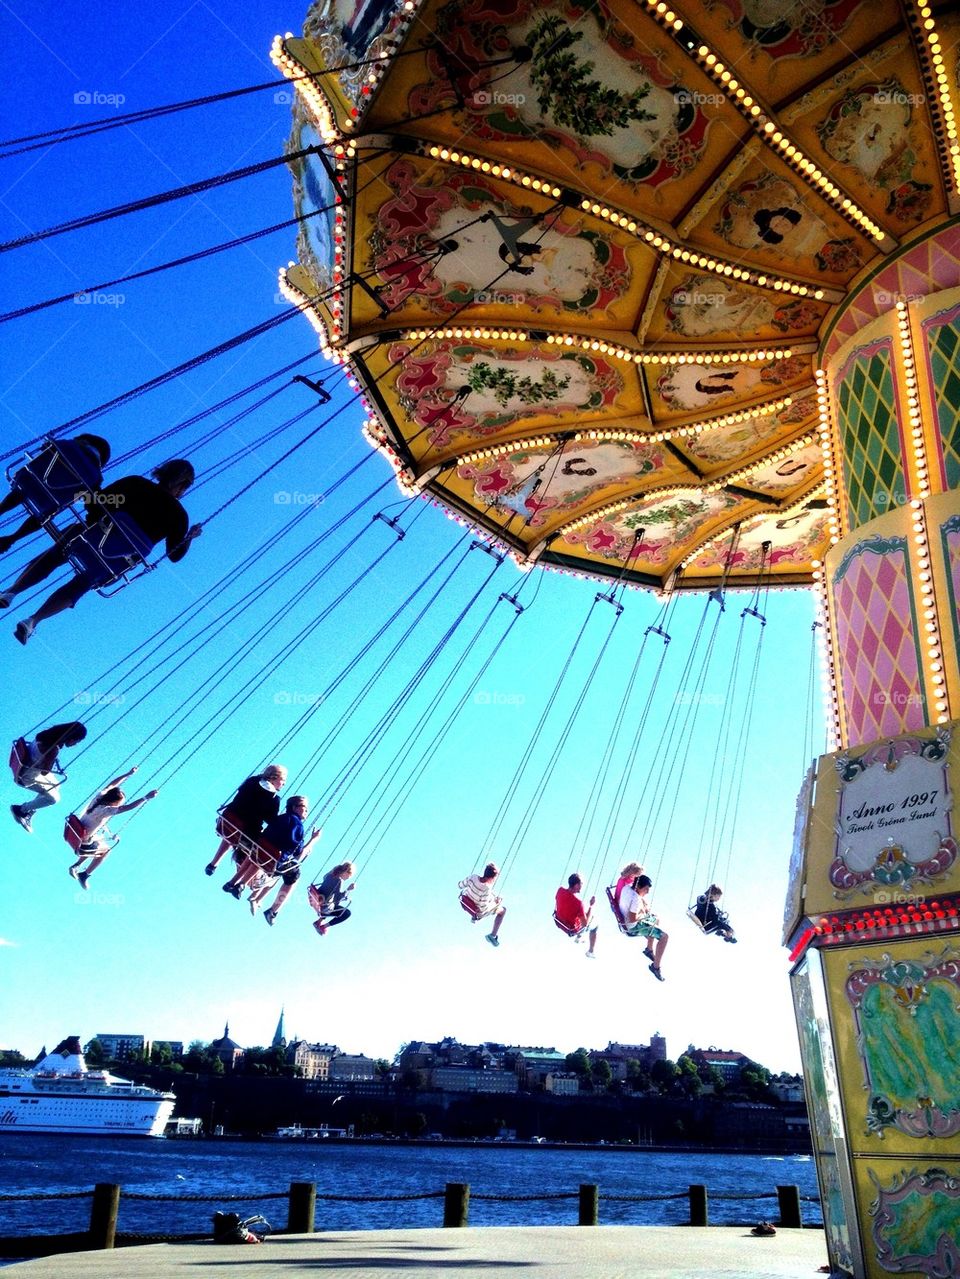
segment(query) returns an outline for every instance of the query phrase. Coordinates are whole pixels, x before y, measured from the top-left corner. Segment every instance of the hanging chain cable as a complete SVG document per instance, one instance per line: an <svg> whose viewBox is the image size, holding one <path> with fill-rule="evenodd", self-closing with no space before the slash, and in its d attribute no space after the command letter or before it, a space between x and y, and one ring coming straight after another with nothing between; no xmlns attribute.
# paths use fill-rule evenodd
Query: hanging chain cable
<svg viewBox="0 0 960 1279"><path fill-rule="evenodd" d="M810 628L810 651L805 708L805 721L802 745L802 775L806 775L814 754L813 729L815 711L817 632L823 625L815 619Z"/></svg>
<svg viewBox="0 0 960 1279"><path fill-rule="evenodd" d="M214 189L292 162L318 152L320 148L312 146L300 150L274 157L230 171L104 210L77 218L4 242L0 242L0 254L76 230L88 227Z"/></svg>
<svg viewBox="0 0 960 1279"><path fill-rule="evenodd" d="M622 606L615 604L615 611L610 626L564 725L546 762L503 861L501 872L503 883L527 836L547 790L550 778L563 751L593 683L622 613ZM595 602L606 597L598 594Z"/></svg>
<svg viewBox="0 0 960 1279"><path fill-rule="evenodd" d="M530 741L524 751L517 768L511 772L511 780L505 790L484 841L481 845L474 864L474 870L485 862L503 824L511 801L524 776L548 718L589 624L599 599L598 595L591 604L569 653L566 658L556 683L543 709Z"/></svg>
<svg viewBox="0 0 960 1279"><path fill-rule="evenodd" d="M395 785L393 797L380 792L378 785L374 786L360 805L360 811L368 814L357 832L347 860L353 860L353 850L363 839L368 844L363 866L357 873L357 879L367 869L402 810L412 796L415 780L422 776L441 746L459 715L475 692L478 685L507 641L525 608L516 605L515 598L502 593L493 608L478 629L474 638L478 638L502 601L513 600L514 610L506 628L480 666L439 728L429 733L427 744L416 759L411 761L404 776L398 779L392 770L398 761L406 758L414 742L427 732L433 710L437 708L459 671L455 665L431 707L431 716L421 720L414 737L405 742L387 768ZM382 810L368 833L367 825L376 813L373 803L381 805ZM349 826L337 847L348 837Z"/></svg>

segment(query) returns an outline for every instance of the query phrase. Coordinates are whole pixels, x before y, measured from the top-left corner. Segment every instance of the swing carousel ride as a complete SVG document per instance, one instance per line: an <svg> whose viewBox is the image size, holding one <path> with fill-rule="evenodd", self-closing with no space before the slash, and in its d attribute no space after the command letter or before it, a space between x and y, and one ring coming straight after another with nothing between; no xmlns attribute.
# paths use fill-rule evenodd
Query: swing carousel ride
<svg viewBox="0 0 960 1279"><path fill-rule="evenodd" d="M960 156L948 88L955 78L954 19L943 17L934 36L928 8L836 0L801 5L750 0L709 0L688 20L662 3L467 0L412 2L323 0L309 11L302 38L277 38L273 60L296 87L292 151L317 150L293 161L296 213L330 212L301 223L297 262L281 274L282 292L308 314L328 358L347 365L365 401L368 440L389 457L406 492L421 492L488 533L524 567L535 564L669 590L757 584L808 585L845 523L835 501L826 395L815 371L823 334L842 335L895 303L879 294L851 309L850 284L876 270L923 226L943 221L955 207ZM865 387L843 409L850 417L885 405L883 388ZM882 473L889 460L867 448L850 464Z"/></svg>

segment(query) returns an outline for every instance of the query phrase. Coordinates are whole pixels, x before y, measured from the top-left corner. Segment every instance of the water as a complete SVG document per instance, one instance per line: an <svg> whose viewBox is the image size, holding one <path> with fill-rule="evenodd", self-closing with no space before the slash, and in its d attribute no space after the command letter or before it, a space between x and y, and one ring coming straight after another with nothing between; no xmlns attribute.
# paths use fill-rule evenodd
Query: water
<svg viewBox="0 0 960 1279"><path fill-rule="evenodd" d="M774 1193L776 1184L798 1184L801 1195L817 1195L814 1165L809 1156L667 1153L654 1150L573 1149L551 1146L529 1148L480 1144L460 1147L441 1144L410 1147L362 1143L151 1140L6 1134L0 1140L0 1193L37 1194L91 1189L95 1182L118 1182L126 1192L156 1195L209 1194L207 1202L140 1201L121 1196L120 1231L178 1233L209 1231L212 1212L219 1207L248 1215L259 1211L278 1228L286 1224L286 1191L291 1181L317 1182L318 1194L380 1197L442 1190L446 1181L471 1184L471 1225L574 1224L577 1218L577 1198L527 1202L515 1196L577 1191L580 1182L599 1185L601 1224L679 1224L687 1220L686 1190L691 1182L707 1184L714 1224L752 1221L776 1215L776 1200L724 1201L719 1194ZM442 1197L395 1202L332 1202L318 1199L316 1223L320 1230L435 1227L442 1223ZM89 1199L0 1201L0 1236L85 1230L89 1217ZM682 1193L681 1199L647 1203L615 1202L604 1196ZM819 1204L803 1204L806 1223L821 1222ZM241 1203L228 1203L216 1197L229 1193L247 1195ZM282 1190L285 1198L270 1200L257 1195ZM505 1196L488 1202L477 1195Z"/></svg>

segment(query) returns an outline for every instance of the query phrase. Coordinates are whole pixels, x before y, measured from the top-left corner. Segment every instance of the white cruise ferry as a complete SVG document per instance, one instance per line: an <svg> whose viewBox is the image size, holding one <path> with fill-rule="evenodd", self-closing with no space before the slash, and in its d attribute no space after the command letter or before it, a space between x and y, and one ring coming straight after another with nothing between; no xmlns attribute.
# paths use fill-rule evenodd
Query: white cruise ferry
<svg viewBox="0 0 960 1279"><path fill-rule="evenodd" d="M79 1038L74 1036L64 1040L32 1068L0 1069L0 1132L57 1133L108 1135L161 1136L175 1106L175 1095L130 1082L104 1071L87 1070Z"/></svg>

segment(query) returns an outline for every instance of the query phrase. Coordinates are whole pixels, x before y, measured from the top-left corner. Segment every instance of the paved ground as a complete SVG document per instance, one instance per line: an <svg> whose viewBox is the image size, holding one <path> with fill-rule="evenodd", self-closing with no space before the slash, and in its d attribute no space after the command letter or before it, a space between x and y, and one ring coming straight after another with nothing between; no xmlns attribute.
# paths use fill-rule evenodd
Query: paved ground
<svg viewBox="0 0 960 1279"><path fill-rule="evenodd" d="M821 1230L780 1230L774 1238L756 1238L743 1228L633 1227L488 1227L456 1229L390 1230L273 1237L261 1246L161 1245L73 1254L20 1263L5 1269L12 1279L173 1279L315 1279L322 1275L398 1279L438 1279L438 1275L490 1277L530 1275L530 1279L615 1279L651 1275L665 1279L811 1279L827 1261L826 1247Z"/></svg>

